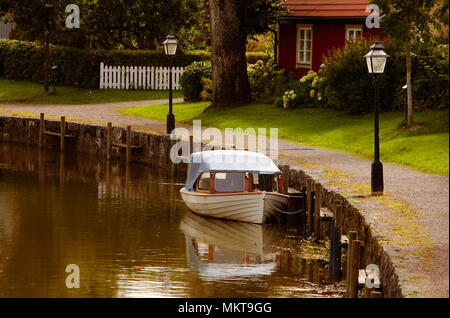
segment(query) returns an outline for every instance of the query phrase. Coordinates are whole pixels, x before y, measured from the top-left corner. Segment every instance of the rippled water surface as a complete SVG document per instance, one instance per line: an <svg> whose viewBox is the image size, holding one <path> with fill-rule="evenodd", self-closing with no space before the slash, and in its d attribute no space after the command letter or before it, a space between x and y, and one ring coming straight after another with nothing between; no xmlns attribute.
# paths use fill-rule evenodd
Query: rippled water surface
<svg viewBox="0 0 450 318"><path fill-rule="evenodd" d="M323 264L293 256L285 251L299 242L295 229L286 230L279 225L258 225L216 220L198 216L188 211L179 194L184 178L173 179L161 171L138 165L127 168L118 163L107 163L96 158L69 153L65 154L42 152L22 146L0 144L0 297L324 297L337 296L330 289ZM66 289L67 264L77 264L80 270L80 289Z"/></svg>

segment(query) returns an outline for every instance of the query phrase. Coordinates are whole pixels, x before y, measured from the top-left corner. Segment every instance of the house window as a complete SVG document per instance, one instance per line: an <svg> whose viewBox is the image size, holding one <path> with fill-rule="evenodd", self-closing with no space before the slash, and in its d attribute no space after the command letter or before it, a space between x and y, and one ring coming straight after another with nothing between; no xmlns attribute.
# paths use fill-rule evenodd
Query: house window
<svg viewBox="0 0 450 318"><path fill-rule="evenodd" d="M312 25L298 25L297 30L297 64L300 64L302 66L306 66L310 67L312 63L312 44L313 38L312 29Z"/></svg>
<svg viewBox="0 0 450 318"><path fill-rule="evenodd" d="M363 29L362 25L346 25L346 40L349 41L354 42L357 38L362 36Z"/></svg>

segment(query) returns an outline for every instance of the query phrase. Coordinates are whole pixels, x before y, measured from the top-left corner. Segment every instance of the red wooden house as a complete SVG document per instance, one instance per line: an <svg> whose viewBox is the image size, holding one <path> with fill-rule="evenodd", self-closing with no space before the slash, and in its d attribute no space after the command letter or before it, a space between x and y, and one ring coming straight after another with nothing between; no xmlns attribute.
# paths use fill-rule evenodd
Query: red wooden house
<svg viewBox="0 0 450 318"><path fill-rule="evenodd" d="M287 0L283 3L291 11L290 15L281 19L279 23L277 62L285 69L296 74L298 79L310 70L319 71L323 58L332 49L345 46L346 42L354 40L358 36L378 37L381 33L380 29L366 27L366 19L371 12L366 12L366 8L369 4L367 0Z"/></svg>

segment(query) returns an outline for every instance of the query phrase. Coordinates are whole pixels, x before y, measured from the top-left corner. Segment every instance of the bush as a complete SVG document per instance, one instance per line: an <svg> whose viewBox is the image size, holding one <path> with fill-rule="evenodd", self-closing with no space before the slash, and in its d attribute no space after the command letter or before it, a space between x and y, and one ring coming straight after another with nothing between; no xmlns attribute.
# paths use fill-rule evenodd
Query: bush
<svg viewBox="0 0 450 318"><path fill-rule="evenodd" d="M367 39L362 39L354 43L347 44L345 48L332 51L329 57L325 59L322 74L325 80L325 95L327 99L327 106L335 109L348 111L350 113L367 113L373 110L373 80L368 76L366 63L363 57L369 50L373 40ZM420 43L413 46L411 57L412 71L413 102L415 109L438 108L448 108L449 85L448 69L448 46L439 46L428 43ZM405 92L402 88L406 83L406 61L404 49L392 40L385 40L383 44L387 53L391 56L387 63L384 76L379 80L379 101L380 109L385 111L405 109Z"/></svg>
<svg viewBox="0 0 450 318"><path fill-rule="evenodd" d="M250 64L254 64L258 61L260 60L264 62L268 62L271 58L270 54L263 52L247 52L246 54L248 63Z"/></svg>
<svg viewBox="0 0 450 318"><path fill-rule="evenodd" d="M449 45L438 45L432 42L427 43L421 43L414 47L415 54L414 59L415 66L413 70L412 78L413 84L413 103L417 108L422 109L436 108L441 109L449 108Z"/></svg>
<svg viewBox="0 0 450 318"><path fill-rule="evenodd" d="M210 62L206 62L202 64L201 62L194 62L186 67L186 68L180 79L180 83L182 87L183 92L185 101L191 102L200 101L201 99L201 93L204 87L204 79L212 79L212 73L211 66Z"/></svg>
<svg viewBox="0 0 450 318"><path fill-rule="evenodd" d="M50 70L49 74L51 83L57 85L90 88L98 88L100 77L99 66L102 61L108 65L119 65L130 66L137 65L170 66L171 64L184 67L190 64L194 61L198 61L209 57L204 51L188 52L179 51L171 62L163 51L105 50L85 50L51 45L50 50L50 66L55 65L59 66L56 70ZM24 80L39 83L43 83L44 79L44 59L45 49L42 44L35 42L30 42L11 40L0 40L0 76L10 79L17 80Z"/></svg>

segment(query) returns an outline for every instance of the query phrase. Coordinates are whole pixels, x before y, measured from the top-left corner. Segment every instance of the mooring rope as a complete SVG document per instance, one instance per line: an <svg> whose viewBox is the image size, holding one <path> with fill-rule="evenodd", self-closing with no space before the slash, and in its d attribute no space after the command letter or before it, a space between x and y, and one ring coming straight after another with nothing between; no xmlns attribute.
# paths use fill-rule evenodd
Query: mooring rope
<svg viewBox="0 0 450 318"><path fill-rule="evenodd" d="M303 212L305 212L305 209L301 209L296 211L284 211L270 204L269 201L268 202L264 196L264 202L266 203L272 208L281 213L290 215L297 214Z"/></svg>

